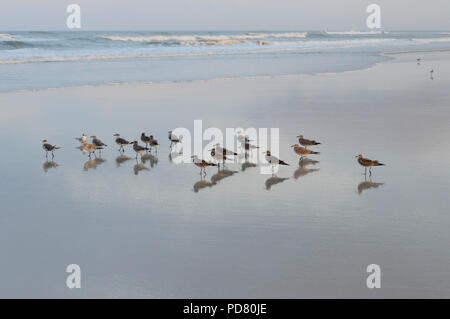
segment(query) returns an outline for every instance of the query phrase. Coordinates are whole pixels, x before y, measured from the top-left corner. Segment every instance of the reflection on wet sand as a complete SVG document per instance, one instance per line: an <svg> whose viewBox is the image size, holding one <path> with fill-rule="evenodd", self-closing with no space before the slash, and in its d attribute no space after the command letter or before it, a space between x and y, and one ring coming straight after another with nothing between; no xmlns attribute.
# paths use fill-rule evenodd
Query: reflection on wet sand
<svg viewBox="0 0 450 319"><path fill-rule="evenodd" d="M198 191L205 188L214 186L215 184L211 182L205 181L207 180L203 177L205 176L201 176L201 180L197 182L193 185L193 191L196 193L200 192Z"/></svg>
<svg viewBox="0 0 450 319"><path fill-rule="evenodd" d="M147 171L151 169L147 167L146 167L144 163L145 162L138 163L136 159L136 165L134 165L133 171L134 169L134 174L137 175L142 171Z"/></svg>
<svg viewBox="0 0 450 319"><path fill-rule="evenodd" d="M294 173L293 177L296 179L319 170L320 169L307 168L307 166L313 166L319 163L319 161L306 158L303 158L303 159L299 161L299 167Z"/></svg>
<svg viewBox="0 0 450 319"><path fill-rule="evenodd" d="M281 178L276 176L272 176L265 181L265 186L266 190L270 190L273 185L284 182L284 181L290 179L288 178Z"/></svg>
<svg viewBox="0 0 450 319"><path fill-rule="evenodd" d="M49 169L58 167L59 165L55 162L53 160L51 161L46 160L43 164L43 170L46 174L47 173Z"/></svg>
<svg viewBox="0 0 450 319"><path fill-rule="evenodd" d="M178 152L174 151L171 151L169 154L168 159L169 157L169 162L172 163L173 163L174 160L180 156L184 155L183 154L182 151Z"/></svg>
<svg viewBox="0 0 450 319"><path fill-rule="evenodd" d="M364 181L359 184L357 188L358 194L361 195L363 191L374 188L378 188L380 186L384 184L385 183L378 183L372 182L370 176L368 181L366 176L365 181Z"/></svg>
<svg viewBox="0 0 450 319"><path fill-rule="evenodd" d="M232 171L225 168L226 169L219 169L218 172L211 177L211 182L214 184L216 184L222 180L226 178L230 177L236 173L238 173L238 171Z"/></svg>
<svg viewBox="0 0 450 319"><path fill-rule="evenodd" d="M244 161L241 166L241 171L245 172L244 171L249 168L257 167L257 164L250 161L249 160L249 155L248 151L245 151L244 155L245 159L245 163ZM241 154L239 157L238 155L238 160L242 158L243 157Z"/></svg>
<svg viewBox="0 0 450 319"><path fill-rule="evenodd" d="M238 171L234 171L224 168L226 169L218 169L217 173L211 176L210 181L208 182L205 177L207 175L201 175L201 180L195 183L193 187L194 192L196 193L200 190L208 187L210 188L214 186L218 185L219 182L224 179L230 177L235 174L239 172Z"/></svg>
<svg viewBox="0 0 450 319"><path fill-rule="evenodd" d="M106 162L106 160L100 157L96 157L94 160L90 160L85 163L83 167L83 170L87 172L87 171L91 169L95 169L100 165L105 162Z"/></svg>
<svg viewBox="0 0 450 319"><path fill-rule="evenodd" d="M148 160L150 163L150 167L153 168L156 164L157 166L158 160L158 158L155 154L155 156L150 153L147 153L141 157L142 161L145 164Z"/></svg>
<svg viewBox="0 0 450 319"><path fill-rule="evenodd" d="M119 166L129 160L133 159L132 158L122 154L123 155L118 156L115 161L116 161L116 163L117 167L121 167Z"/></svg>

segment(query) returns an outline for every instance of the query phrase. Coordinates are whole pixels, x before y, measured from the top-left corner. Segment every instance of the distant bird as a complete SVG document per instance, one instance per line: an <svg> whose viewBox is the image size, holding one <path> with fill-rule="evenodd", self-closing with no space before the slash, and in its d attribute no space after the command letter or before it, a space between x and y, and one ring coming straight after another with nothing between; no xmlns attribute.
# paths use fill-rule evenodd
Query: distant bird
<svg viewBox="0 0 450 319"><path fill-rule="evenodd" d="M245 136L244 138L245 139L241 141L242 146L243 146L245 151L249 151L254 149L258 149L259 147L260 146L256 146L251 144L250 143L251 140L247 137L249 136Z"/></svg>
<svg viewBox="0 0 450 319"><path fill-rule="evenodd" d="M310 154L320 154L320 152L316 152L311 150L304 147L301 147L297 144L292 145L290 146L293 147L294 152L298 155L300 155L300 160L301 160L305 157Z"/></svg>
<svg viewBox="0 0 450 319"><path fill-rule="evenodd" d="M159 145L158 141L155 139L153 135L150 135L150 146L151 148L155 148L156 153L157 152L157 148Z"/></svg>
<svg viewBox="0 0 450 319"><path fill-rule="evenodd" d="M416 59L419 64L421 61L421 57L420 57Z"/></svg>
<svg viewBox="0 0 450 319"><path fill-rule="evenodd" d="M140 154L142 158L142 154L149 150L149 148L138 145L138 143L139 142L135 141L133 143L133 149L136 153L136 159L139 153Z"/></svg>
<svg viewBox="0 0 450 319"><path fill-rule="evenodd" d="M432 79L433 81L434 77L434 71L433 68L430 72L430 79Z"/></svg>
<svg viewBox="0 0 450 319"><path fill-rule="evenodd" d="M212 157L216 160L219 168L220 168L220 164L221 162L223 163L222 165L224 166L225 161L228 160L227 155L226 155L223 153L217 151L216 148L214 148L209 151L212 153L210 153Z"/></svg>
<svg viewBox="0 0 450 319"><path fill-rule="evenodd" d="M146 146L147 148L150 143L150 137L146 136L144 132L141 135L141 140Z"/></svg>
<svg viewBox="0 0 450 319"><path fill-rule="evenodd" d="M172 145L177 143L181 142L181 139L172 133L171 129L168 133L168 139L169 139L171 143L170 142L170 147L172 147Z"/></svg>
<svg viewBox="0 0 450 319"><path fill-rule="evenodd" d="M83 144L85 142L87 142L87 136L83 133L81 137L82 138L75 138L76 140Z"/></svg>
<svg viewBox="0 0 450 319"><path fill-rule="evenodd" d="M102 142L99 138L96 138L98 137L94 135L90 137L92 138L92 144L96 146L97 147L99 147L99 154L101 153L101 149L103 149L103 147L107 147L107 145Z"/></svg>
<svg viewBox="0 0 450 319"><path fill-rule="evenodd" d="M193 162L196 166L201 168L200 173L201 175L202 171L203 171L206 176L206 172L205 168L209 166L218 166L217 164L209 162L204 161L206 160L200 159L199 159L197 155L192 155L194 156L191 156Z"/></svg>
<svg viewBox="0 0 450 319"><path fill-rule="evenodd" d="M116 138L115 142L120 146L119 151L122 150L124 151L124 146L132 143L130 142L125 139L120 137L120 134L117 134L117 133L113 135L113 136L117 137Z"/></svg>
<svg viewBox="0 0 450 319"><path fill-rule="evenodd" d="M369 167L369 172L371 176L371 167L376 166L383 166L386 164L380 163L376 160L372 160L365 158L362 157L364 156L360 154L354 157L358 158L358 162L361 166L365 167L365 176L367 172L367 167Z"/></svg>
<svg viewBox="0 0 450 319"><path fill-rule="evenodd" d="M272 165L272 166L277 165L285 165L289 166L290 165L281 160L274 156L272 156L270 151L268 149L265 154L266 154L265 157L266 161Z"/></svg>
<svg viewBox="0 0 450 319"><path fill-rule="evenodd" d="M238 155L236 152L226 149L222 147L221 146L218 142L215 146L216 151L225 155L231 155L235 156Z"/></svg>
<svg viewBox="0 0 450 319"><path fill-rule="evenodd" d="M302 134L296 137L299 139L299 143L303 146L307 147L310 146L320 145L321 143L314 140L305 139Z"/></svg>
<svg viewBox="0 0 450 319"><path fill-rule="evenodd" d="M98 150L103 149L103 147L101 146L96 146L96 145L85 142L82 148L83 153L86 152L88 152L89 159L90 158L92 153L93 153L95 157L95 151Z"/></svg>
<svg viewBox="0 0 450 319"><path fill-rule="evenodd" d="M44 150L46 153L46 157L48 156L48 152L51 152L52 154L52 159L54 156L54 151L61 148L62 147L56 147L58 146L49 144L47 140L45 138L42 142L43 144L42 146Z"/></svg>

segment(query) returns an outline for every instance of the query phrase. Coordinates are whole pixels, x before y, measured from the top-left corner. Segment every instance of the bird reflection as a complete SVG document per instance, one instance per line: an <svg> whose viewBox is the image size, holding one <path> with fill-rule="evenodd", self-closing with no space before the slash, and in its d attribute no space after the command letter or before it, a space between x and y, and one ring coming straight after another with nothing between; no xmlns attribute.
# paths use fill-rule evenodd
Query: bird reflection
<svg viewBox="0 0 450 319"><path fill-rule="evenodd" d="M284 181L290 179L288 178L281 178L273 175L265 181L265 186L266 190L270 190L273 185L284 182Z"/></svg>
<svg viewBox="0 0 450 319"><path fill-rule="evenodd" d="M217 184L220 181L226 178L230 177L236 173L238 173L238 171L232 171L228 169L224 168L226 169L218 169L218 172L215 174L211 176L211 181L213 184Z"/></svg>
<svg viewBox="0 0 450 319"><path fill-rule="evenodd" d="M141 157L142 161L145 164L148 160L150 163L150 167L153 168L156 164L157 166L158 161L158 157L155 155L150 154L152 153L147 153Z"/></svg>
<svg viewBox="0 0 450 319"><path fill-rule="evenodd" d="M84 163L83 170L87 172L87 171L91 169L95 169L100 165L105 162L106 162L106 160L100 157L96 157L95 159L91 160L88 161Z"/></svg>
<svg viewBox="0 0 450 319"><path fill-rule="evenodd" d="M198 191L205 188L214 186L215 184L211 182L206 181L206 180L202 174L201 176L201 180L197 182L193 185L193 191L196 193L200 192Z"/></svg>
<svg viewBox="0 0 450 319"><path fill-rule="evenodd" d="M58 167L59 165L55 162L53 160L51 161L46 160L43 164L43 170L46 174L47 173L49 169Z"/></svg>
<svg viewBox="0 0 450 319"><path fill-rule="evenodd" d="M139 164L137 160L136 161L136 165L134 165L133 171L134 169L134 174L137 175L142 171L146 171L150 170L150 168L146 167L143 161L140 163Z"/></svg>
<svg viewBox="0 0 450 319"><path fill-rule="evenodd" d="M299 168L295 171L293 176L296 180L300 178L301 177L319 170L320 169L308 168L306 167L309 166L313 166L320 162L319 161L310 159L308 158L304 158L299 161Z"/></svg>
<svg viewBox="0 0 450 319"><path fill-rule="evenodd" d="M184 155L182 151L179 152L175 151L171 151L169 154L168 159L169 157L169 162L172 163L173 163L174 160L180 156Z"/></svg>
<svg viewBox="0 0 450 319"><path fill-rule="evenodd" d="M243 173L246 169L250 168L257 167L257 164L250 161L249 160L249 156L248 151L245 151L244 156L245 156L245 160L242 164L241 166L241 170ZM242 158L242 156L239 156L238 159Z"/></svg>
<svg viewBox="0 0 450 319"><path fill-rule="evenodd" d="M116 163L117 167L121 167L119 166L129 160L133 159L132 158L122 154L123 155L118 156L115 161L116 161Z"/></svg>
<svg viewBox="0 0 450 319"><path fill-rule="evenodd" d="M366 176L365 178L365 181L362 182L358 185L357 190L359 195L360 195L364 192L363 191L374 188L378 188L380 186L384 184L385 183L378 183L372 182L371 178L370 176L368 181Z"/></svg>

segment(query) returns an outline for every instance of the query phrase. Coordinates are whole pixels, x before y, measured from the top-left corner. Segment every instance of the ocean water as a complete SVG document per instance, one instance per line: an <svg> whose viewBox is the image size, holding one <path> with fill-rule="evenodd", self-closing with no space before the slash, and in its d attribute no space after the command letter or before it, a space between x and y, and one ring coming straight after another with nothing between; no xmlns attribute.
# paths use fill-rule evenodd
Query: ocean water
<svg viewBox="0 0 450 319"><path fill-rule="evenodd" d="M81 31L71 32L22 32L0 31L0 92L102 84L109 83L183 81L236 77L269 76L277 75L330 73L367 68L387 58L379 55L384 52L438 49L450 49L450 32L442 31L429 32L321 31L249 32L131 32L122 31L94 32Z"/></svg>

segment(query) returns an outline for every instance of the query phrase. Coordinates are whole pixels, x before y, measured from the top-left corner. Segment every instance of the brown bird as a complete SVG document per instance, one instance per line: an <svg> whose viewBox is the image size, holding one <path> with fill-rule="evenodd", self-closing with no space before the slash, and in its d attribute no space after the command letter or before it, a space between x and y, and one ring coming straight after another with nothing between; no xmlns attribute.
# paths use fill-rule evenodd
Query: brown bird
<svg viewBox="0 0 450 319"><path fill-rule="evenodd" d="M88 152L88 156L91 157L91 153L93 153L95 157L95 152L95 151L103 149L103 147L94 145L95 144L92 144L85 142L84 141L82 149L83 153Z"/></svg>
<svg viewBox="0 0 450 319"><path fill-rule="evenodd" d="M299 142L301 145L306 147L311 146L317 145L321 144L321 143L314 140L305 139L302 134L296 137L299 138Z"/></svg>
<svg viewBox="0 0 450 319"><path fill-rule="evenodd" d="M209 162L206 162L206 161L202 159L200 160L197 155L192 155L194 156L191 156L193 162L196 166L201 168L200 174L201 174L203 170L204 174L205 175L206 175L206 171L205 168L209 166L217 166L217 164Z"/></svg>
<svg viewBox="0 0 450 319"><path fill-rule="evenodd" d="M365 158L364 159L362 154L360 154L354 157L358 158L358 162L361 166L365 167L365 176L367 172L367 167L369 167L369 172L371 176L371 167L376 166L383 166L386 164L381 163L376 160L372 160Z"/></svg>
<svg viewBox="0 0 450 319"><path fill-rule="evenodd" d="M146 136L145 133L142 133L141 136L141 140L146 146L147 148L150 143L150 137Z"/></svg>
<svg viewBox="0 0 450 319"><path fill-rule="evenodd" d="M320 154L320 152L316 152L311 150L304 147L301 147L297 144L293 144L295 145L291 145L291 146L296 154L301 156L300 159L301 160L308 155L313 154Z"/></svg>

